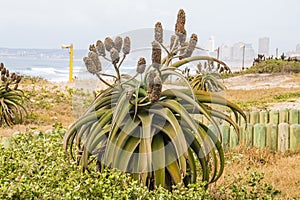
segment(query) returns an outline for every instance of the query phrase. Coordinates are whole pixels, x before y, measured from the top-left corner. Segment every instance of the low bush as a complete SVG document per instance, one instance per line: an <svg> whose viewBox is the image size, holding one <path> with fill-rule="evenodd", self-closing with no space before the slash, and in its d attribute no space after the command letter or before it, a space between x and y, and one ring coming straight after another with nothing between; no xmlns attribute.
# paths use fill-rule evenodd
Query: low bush
<svg viewBox="0 0 300 200"><path fill-rule="evenodd" d="M279 60L271 59L273 60L269 60L263 61L252 67L251 67L245 71L248 73L281 73L283 72L288 73L292 72L293 73L299 73L300 71L300 62L294 61Z"/></svg>
<svg viewBox="0 0 300 200"><path fill-rule="evenodd" d="M52 131L41 132L34 130L21 133L15 134L10 138L4 138L0 150L0 199L191 199L246 198L263 197L270 198L276 195L277 191L269 184L262 183L263 176L257 172L251 172L244 178L240 175L234 178L229 177L227 182L223 183L209 192L203 188L206 183L200 182L184 187L184 185L177 185L173 187L171 192L164 188L159 187L154 190L150 191L144 186L142 186L128 174L112 170L105 170L100 173L92 170L87 173L82 173L82 168L78 167L75 163L68 163L62 148L63 136L66 130L63 128L61 123L54 123Z"/></svg>

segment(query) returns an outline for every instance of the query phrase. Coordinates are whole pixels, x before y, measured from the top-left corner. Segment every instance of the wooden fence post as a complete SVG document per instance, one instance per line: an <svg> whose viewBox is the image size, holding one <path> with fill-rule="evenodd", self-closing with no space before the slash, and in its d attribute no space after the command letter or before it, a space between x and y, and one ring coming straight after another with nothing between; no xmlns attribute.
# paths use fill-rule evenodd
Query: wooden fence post
<svg viewBox="0 0 300 200"><path fill-rule="evenodd" d="M288 143L289 141L289 125L286 123L280 123L278 126L278 151L284 153L289 147Z"/></svg>
<svg viewBox="0 0 300 200"><path fill-rule="evenodd" d="M253 145L253 125L249 124L247 124L247 128L245 129L246 124L245 126L245 124L242 126L245 130L245 139L246 145L252 147Z"/></svg>
<svg viewBox="0 0 300 200"><path fill-rule="evenodd" d="M258 146L256 147L264 148L266 145L266 128L265 124L256 124L254 125L253 142L253 146Z"/></svg>
<svg viewBox="0 0 300 200"><path fill-rule="evenodd" d="M279 111L275 110L273 110L269 112L269 122L271 123L278 124L279 122Z"/></svg>
<svg viewBox="0 0 300 200"><path fill-rule="evenodd" d="M299 114L298 110L292 109L289 111L289 124L298 124L299 122Z"/></svg>
<svg viewBox="0 0 300 200"><path fill-rule="evenodd" d="M269 121L269 113L266 111L260 111L259 114L259 123L263 124L267 124Z"/></svg>
<svg viewBox="0 0 300 200"><path fill-rule="evenodd" d="M278 125L273 123L268 123L266 126L267 133L266 136L266 147L270 148L271 150L276 151L277 149L278 132Z"/></svg>
<svg viewBox="0 0 300 200"><path fill-rule="evenodd" d="M226 124L222 124L220 127L220 131L222 132L222 144L225 151L228 151L229 147L229 139L230 133L229 135L230 130L230 126Z"/></svg>
<svg viewBox="0 0 300 200"><path fill-rule="evenodd" d="M293 150L298 150L298 149L300 146L300 124L292 124L290 127L290 149Z"/></svg>
<svg viewBox="0 0 300 200"><path fill-rule="evenodd" d="M250 124L254 125L258 123L259 123L259 112L257 111L252 111L250 114Z"/></svg>
<svg viewBox="0 0 300 200"><path fill-rule="evenodd" d="M279 111L279 123L288 123L289 119L288 120L288 115L289 113L287 109Z"/></svg>
<svg viewBox="0 0 300 200"><path fill-rule="evenodd" d="M238 137L236 132L234 128L234 127L231 126L230 129L230 133L229 131L230 135L229 133L230 137L229 141L230 147L231 149L235 149L238 145Z"/></svg>

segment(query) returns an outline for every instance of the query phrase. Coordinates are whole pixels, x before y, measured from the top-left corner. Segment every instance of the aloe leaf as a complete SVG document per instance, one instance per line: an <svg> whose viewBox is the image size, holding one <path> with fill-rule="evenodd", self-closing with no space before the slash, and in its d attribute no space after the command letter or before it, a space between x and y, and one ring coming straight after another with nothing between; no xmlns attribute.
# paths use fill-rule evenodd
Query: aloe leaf
<svg viewBox="0 0 300 200"><path fill-rule="evenodd" d="M166 179L165 172L165 147L164 140L161 134L158 133L158 134L153 137L152 144L152 158L153 166L155 177L155 183L157 187L161 186L164 187L165 185L165 177Z"/></svg>

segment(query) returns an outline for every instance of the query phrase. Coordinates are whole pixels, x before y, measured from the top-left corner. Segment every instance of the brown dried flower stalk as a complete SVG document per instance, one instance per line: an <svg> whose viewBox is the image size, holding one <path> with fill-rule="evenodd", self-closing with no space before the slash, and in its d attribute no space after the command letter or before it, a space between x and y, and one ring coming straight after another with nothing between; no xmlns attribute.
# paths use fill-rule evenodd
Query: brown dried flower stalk
<svg viewBox="0 0 300 200"><path fill-rule="evenodd" d="M161 22L157 22L155 25L155 40L160 43L163 43L163 30Z"/></svg>
<svg viewBox="0 0 300 200"><path fill-rule="evenodd" d="M17 76L16 81L16 83L20 83L20 82L22 78L21 76Z"/></svg>
<svg viewBox="0 0 300 200"><path fill-rule="evenodd" d="M176 34L179 38L180 44L183 44L185 42L186 38L185 21L186 21L185 18L185 13L183 9L178 10L177 21L175 25L175 32Z"/></svg>
<svg viewBox="0 0 300 200"><path fill-rule="evenodd" d="M139 57L139 60L137 64L137 71L136 69L137 73L143 74L141 73L144 73L146 66L146 62L145 58L141 57L140 59Z"/></svg>
<svg viewBox="0 0 300 200"><path fill-rule="evenodd" d="M89 46L89 50L94 52L97 53L97 52L96 48L94 44L92 44Z"/></svg>
<svg viewBox="0 0 300 200"><path fill-rule="evenodd" d="M152 44L152 63L153 67L159 69L161 64L161 55L162 51L160 45L157 41L153 41Z"/></svg>
<svg viewBox="0 0 300 200"><path fill-rule="evenodd" d="M119 61L120 57L119 56L119 52L114 48L113 47L110 51L110 53L111 59L113 64L117 64Z"/></svg>
<svg viewBox="0 0 300 200"><path fill-rule="evenodd" d="M185 50L184 52L184 56L183 57L185 58L190 57L195 49L195 48L197 44L198 38L196 34L192 34L189 41L188 45Z"/></svg>
<svg viewBox="0 0 300 200"><path fill-rule="evenodd" d="M96 67L96 71L98 72L102 70L102 68L100 60L97 53L96 53L92 51L91 50L88 54L88 56L94 63Z"/></svg>
<svg viewBox="0 0 300 200"><path fill-rule="evenodd" d="M157 101L160 98L162 89L162 81L160 77L154 72L156 71L151 71L148 78L149 81L148 86L148 90L147 92L149 99L152 103Z"/></svg>
<svg viewBox="0 0 300 200"><path fill-rule="evenodd" d="M105 51L105 47L102 41L100 40L99 39L96 43L96 49L99 56L105 56L106 55Z"/></svg>
<svg viewBox="0 0 300 200"><path fill-rule="evenodd" d="M130 39L127 35L124 39L124 43L123 48L122 50L124 55L126 55L130 53L131 43Z"/></svg>
<svg viewBox="0 0 300 200"><path fill-rule="evenodd" d="M119 53L120 53L122 48L123 42L122 38L119 36L117 36L114 41L114 46Z"/></svg>
<svg viewBox="0 0 300 200"><path fill-rule="evenodd" d="M104 41L104 44L107 51L111 51L112 48L114 48L114 44L113 40L109 37L106 37Z"/></svg>
<svg viewBox="0 0 300 200"><path fill-rule="evenodd" d="M87 57L84 57L83 60L87 69L90 73L95 74L97 71L96 65L94 63L91 58Z"/></svg>

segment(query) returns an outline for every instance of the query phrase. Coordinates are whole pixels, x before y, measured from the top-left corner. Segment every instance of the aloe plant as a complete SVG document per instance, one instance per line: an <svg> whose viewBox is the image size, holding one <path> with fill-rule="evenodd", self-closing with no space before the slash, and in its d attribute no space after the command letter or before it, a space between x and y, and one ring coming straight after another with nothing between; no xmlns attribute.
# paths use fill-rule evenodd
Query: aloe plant
<svg viewBox="0 0 300 200"><path fill-rule="evenodd" d="M13 126L16 123L22 121L23 116L26 111L25 107L22 105L24 101L24 94L22 90L18 88L18 84L19 84L21 80L21 76L17 75L14 73L10 73L8 69L7 70L2 62L0 65L1 76L0 91L0 121L1 125Z"/></svg>
<svg viewBox="0 0 300 200"><path fill-rule="evenodd" d="M171 38L170 45L165 46L163 42L163 29L160 22L156 23L154 31L154 40L152 44L152 55L151 64L147 65L145 57L140 58L137 63L137 70L135 75L122 74L120 70L124 60L130 52L130 37L121 38L117 37L114 42L109 36L103 42L99 40L95 45L90 45L90 53L83 59L88 71L96 75L107 87L95 99L87 111L76 121L70 127L64 138L64 148L67 154L86 170L94 163L99 171L109 168L115 168L132 174L132 176L150 189L161 186L171 189L171 186L182 182L186 185L197 182L197 176L208 183L215 182L222 174L224 167L224 155L221 143L221 134L216 119L225 120L238 130L236 123L213 105L218 105L233 111L236 115L240 114L245 118L244 113L235 105L224 98L208 91L192 88L189 82L182 73L180 68L191 62L205 60L216 62L227 68L225 63L212 57L202 56L191 56L197 47L197 35L193 33L188 42L186 42L185 20L185 12L181 9L178 13L175 34ZM102 73L101 58L110 61L115 70L116 74L108 74ZM176 76L185 83L184 87L169 87L167 79L171 76ZM198 115L203 115L215 128L215 133L199 120ZM103 80L105 75L113 78L113 83ZM106 57L106 53L110 54L110 58ZM162 58L164 50L166 57ZM122 52L124 57L119 57Z"/></svg>

